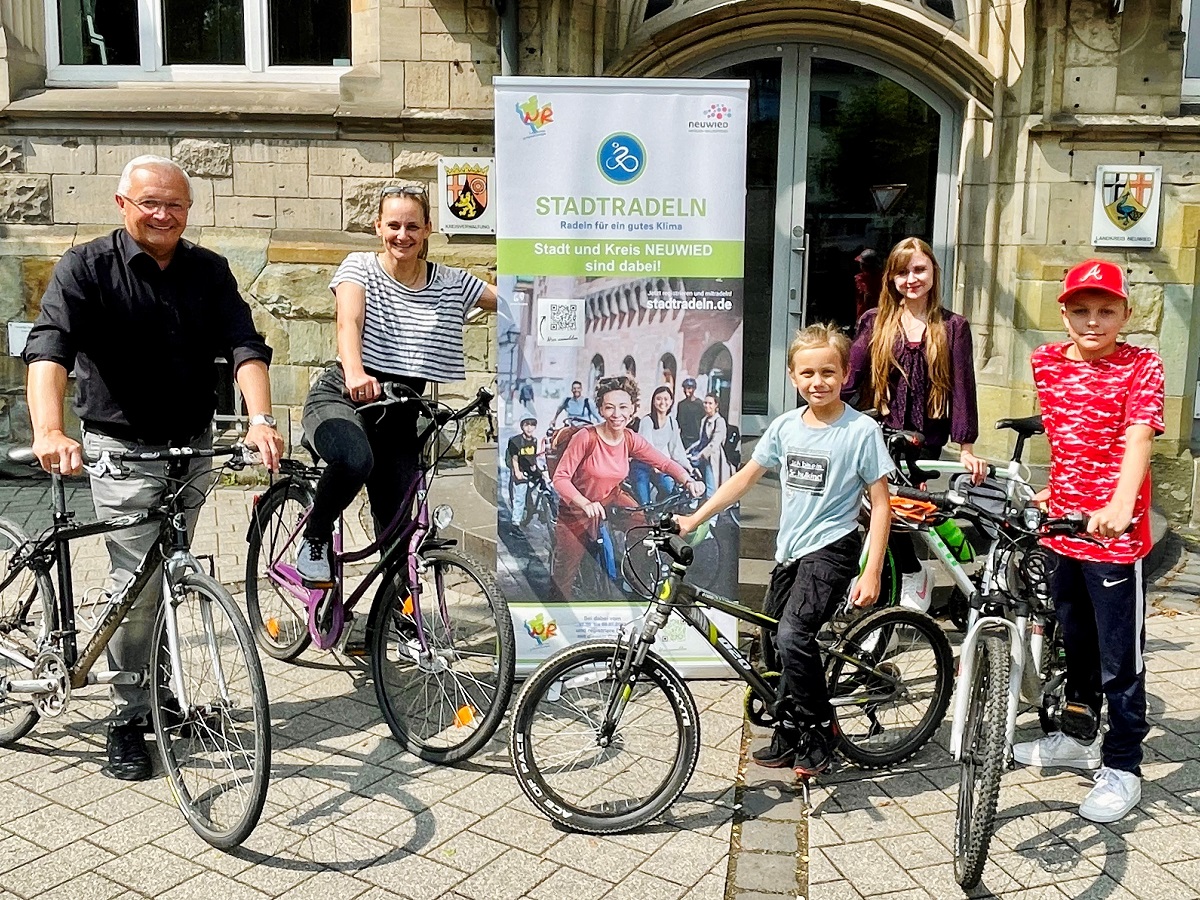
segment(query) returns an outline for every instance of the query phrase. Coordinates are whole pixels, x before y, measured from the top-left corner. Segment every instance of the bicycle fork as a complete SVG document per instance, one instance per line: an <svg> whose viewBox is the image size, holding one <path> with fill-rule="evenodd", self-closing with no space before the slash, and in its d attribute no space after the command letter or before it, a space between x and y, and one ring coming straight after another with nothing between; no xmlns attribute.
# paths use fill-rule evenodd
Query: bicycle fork
<svg viewBox="0 0 1200 900"><path fill-rule="evenodd" d="M671 613L671 607L665 603L659 603L648 613L640 634L626 645L619 638L612 663L617 676L604 718L597 736L597 742L602 747L609 746L636 684L642 664L660 629L664 627Z"/></svg>
<svg viewBox="0 0 1200 900"><path fill-rule="evenodd" d="M954 762L962 762L964 735L970 700L970 691L966 688L973 683L975 650L979 640L986 632L1001 630L1007 632L1010 661L1006 717L1006 746L1010 748L1013 742L1020 699L1021 683L1025 661L1024 656L1024 637L1027 621L1026 617L1020 616L1014 621L998 616L976 617L971 624L961 647L958 680L960 688L956 693L950 747Z"/></svg>

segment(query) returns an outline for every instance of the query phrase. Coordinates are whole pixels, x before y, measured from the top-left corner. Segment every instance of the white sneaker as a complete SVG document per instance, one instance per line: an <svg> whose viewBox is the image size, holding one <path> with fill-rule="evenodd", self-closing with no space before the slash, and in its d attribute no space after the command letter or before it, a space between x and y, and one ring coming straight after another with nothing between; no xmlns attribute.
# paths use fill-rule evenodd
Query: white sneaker
<svg viewBox="0 0 1200 900"><path fill-rule="evenodd" d="M1079 810L1081 816L1090 821L1100 823L1112 823L1118 821L1128 814L1141 799L1141 778L1133 773L1103 766L1094 776L1095 785L1083 801Z"/></svg>
<svg viewBox="0 0 1200 900"><path fill-rule="evenodd" d="M927 612L931 604L932 580L927 569L923 567L916 573L903 573L900 592L900 606L923 613Z"/></svg>
<svg viewBox="0 0 1200 900"><path fill-rule="evenodd" d="M1055 732L1035 741L1018 743L1013 746L1013 756L1015 761L1024 765L1044 767L1065 767L1091 769L1098 769L1101 764L1101 740L1099 736L1089 744L1085 744L1062 732Z"/></svg>

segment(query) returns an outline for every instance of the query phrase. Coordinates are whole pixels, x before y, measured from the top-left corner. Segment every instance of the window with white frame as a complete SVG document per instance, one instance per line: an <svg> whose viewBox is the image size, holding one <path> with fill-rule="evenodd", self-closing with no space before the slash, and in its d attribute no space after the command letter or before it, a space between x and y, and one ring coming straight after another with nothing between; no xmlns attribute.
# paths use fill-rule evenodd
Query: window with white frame
<svg viewBox="0 0 1200 900"><path fill-rule="evenodd" d="M114 82L131 80L198 81L284 80L290 83L334 81L350 63L350 0L45 0L46 7L49 83L53 84Z"/></svg>
<svg viewBox="0 0 1200 900"><path fill-rule="evenodd" d="M1182 22L1185 35L1182 99L1185 102L1200 102L1200 0L1182 0Z"/></svg>

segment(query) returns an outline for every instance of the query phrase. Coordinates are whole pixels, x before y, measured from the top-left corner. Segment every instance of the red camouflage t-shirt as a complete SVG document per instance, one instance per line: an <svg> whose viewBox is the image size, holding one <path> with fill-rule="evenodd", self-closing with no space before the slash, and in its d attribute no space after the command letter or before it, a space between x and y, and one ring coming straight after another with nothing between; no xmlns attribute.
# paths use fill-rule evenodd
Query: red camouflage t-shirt
<svg viewBox="0 0 1200 900"><path fill-rule="evenodd" d="M1043 345L1034 351L1031 360L1042 416L1051 449L1050 485L1050 513L1057 516L1076 511L1092 513L1109 503L1115 490L1126 445L1126 428L1136 424L1149 425L1157 435L1164 431L1164 379L1162 358L1153 350L1121 342L1113 353L1096 361L1075 361L1066 355L1071 342ZM1130 531L1101 545L1061 535L1044 541L1052 550L1079 560L1130 564L1148 554L1152 543L1149 519L1151 480L1148 474L1136 500Z"/></svg>

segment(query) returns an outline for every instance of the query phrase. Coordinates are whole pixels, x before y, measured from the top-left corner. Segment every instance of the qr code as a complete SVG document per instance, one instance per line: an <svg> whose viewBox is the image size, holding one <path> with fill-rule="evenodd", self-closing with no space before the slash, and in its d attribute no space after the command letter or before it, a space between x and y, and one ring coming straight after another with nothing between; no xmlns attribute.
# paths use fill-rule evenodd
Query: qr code
<svg viewBox="0 0 1200 900"><path fill-rule="evenodd" d="M579 310L574 304L560 303L550 303L550 331L555 332L573 331L576 329Z"/></svg>
<svg viewBox="0 0 1200 900"><path fill-rule="evenodd" d="M575 299L539 298L537 340L539 346L582 346L585 331L584 300Z"/></svg>

